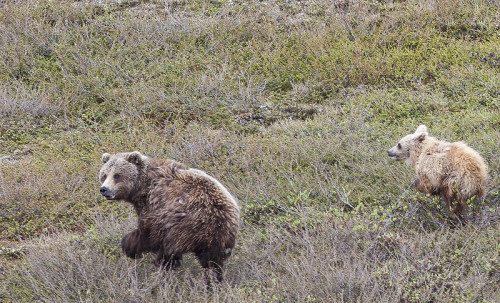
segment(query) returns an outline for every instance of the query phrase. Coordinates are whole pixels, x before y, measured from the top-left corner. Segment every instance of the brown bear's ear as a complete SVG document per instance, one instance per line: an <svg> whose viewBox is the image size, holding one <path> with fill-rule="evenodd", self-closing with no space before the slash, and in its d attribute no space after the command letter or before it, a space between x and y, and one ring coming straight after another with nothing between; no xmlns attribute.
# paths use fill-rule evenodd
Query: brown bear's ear
<svg viewBox="0 0 500 303"><path fill-rule="evenodd" d="M129 153L126 158L127 161L134 164L138 165L142 164L143 159L143 155L139 152L138 151L134 151L134 152Z"/></svg>
<svg viewBox="0 0 500 303"><path fill-rule="evenodd" d="M420 125L415 132L415 133L419 133L428 132L427 127L424 125Z"/></svg>
<svg viewBox="0 0 500 303"><path fill-rule="evenodd" d="M104 164L108 162L111 156L112 155L108 153L104 153L101 158L102 164Z"/></svg>

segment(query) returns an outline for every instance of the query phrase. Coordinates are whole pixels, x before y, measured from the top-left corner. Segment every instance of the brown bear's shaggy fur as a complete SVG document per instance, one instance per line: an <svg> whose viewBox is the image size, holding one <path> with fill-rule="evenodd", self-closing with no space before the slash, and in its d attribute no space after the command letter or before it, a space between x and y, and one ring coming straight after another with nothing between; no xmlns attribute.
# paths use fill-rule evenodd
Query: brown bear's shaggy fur
<svg viewBox="0 0 500 303"><path fill-rule="evenodd" d="M216 279L222 282L222 270L224 261L229 257L234 247L239 227L239 208L235 199L217 180L202 171L189 168L173 160L152 159L137 152L112 154L106 153L102 155L103 166L100 172L101 194L109 200L123 200L129 202L134 206L138 216L138 228L125 236L122 241L122 249L127 256L133 258L141 257L144 252L153 252L157 254L155 265L170 269L177 267L184 253L193 252L199 260L203 268L212 269Z"/></svg>
<svg viewBox="0 0 500 303"><path fill-rule="evenodd" d="M440 141L428 135L426 126L420 125L414 134L408 135L401 139L397 145L388 150L388 154L392 159L406 162L415 168L417 175L415 186L420 192L443 196L448 206L459 222L464 223L467 206L467 202L474 198L479 199L484 198L487 178L488 178L487 168L481 156L475 151L462 142L451 143Z"/></svg>

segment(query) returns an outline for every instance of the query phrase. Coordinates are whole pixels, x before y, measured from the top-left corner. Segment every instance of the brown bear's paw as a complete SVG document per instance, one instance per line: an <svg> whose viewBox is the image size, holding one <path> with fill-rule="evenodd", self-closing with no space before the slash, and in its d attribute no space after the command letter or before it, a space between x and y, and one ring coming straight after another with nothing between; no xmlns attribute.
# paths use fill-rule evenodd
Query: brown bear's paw
<svg viewBox="0 0 500 303"><path fill-rule="evenodd" d="M142 253L143 251L142 247L144 246L141 239L139 230L136 230L132 232L123 237L121 244L122 250L125 254L128 257L133 259L140 258L142 257Z"/></svg>

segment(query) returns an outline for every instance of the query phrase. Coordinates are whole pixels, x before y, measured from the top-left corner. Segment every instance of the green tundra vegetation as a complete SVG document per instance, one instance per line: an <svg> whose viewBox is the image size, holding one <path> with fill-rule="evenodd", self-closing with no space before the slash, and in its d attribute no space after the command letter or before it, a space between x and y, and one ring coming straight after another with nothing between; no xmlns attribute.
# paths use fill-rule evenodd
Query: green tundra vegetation
<svg viewBox="0 0 500 303"><path fill-rule="evenodd" d="M175 0L87 0L83 1L13 0L0 3L0 302L494 302L500 298L500 6L499 0L313 0L309 1ZM227 264L224 284L207 291L200 267L192 256L186 256L182 267L174 272L163 272L152 265L153 255L139 260L127 259L120 250L121 237L134 227L136 218L130 205L100 197L98 175L101 154L136 150L154 157L168 157L203 170L219 179L237 198L242 210L242 227L234 253ZM438 198L418 193L413 186L415 171L403 163L391 161L386 153L401 137L414 131L419 124L427 125L431 135L446 141L463 141L478 151L488 164L490 177L486 199L473 209L469 225L457 229L449 224L449 213Z"/></svg>

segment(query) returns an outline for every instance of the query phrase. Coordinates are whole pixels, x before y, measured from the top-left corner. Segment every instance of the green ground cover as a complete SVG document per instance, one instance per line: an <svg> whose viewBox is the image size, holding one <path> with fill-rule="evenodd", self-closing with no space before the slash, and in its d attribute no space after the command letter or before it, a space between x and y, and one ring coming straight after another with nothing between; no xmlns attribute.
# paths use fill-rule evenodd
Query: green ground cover
<svg viewBox="0 0 500 303"><path fill-rule="evenodd" d="M0 302L159 302L163 301L266 302L492 302L500 296L499 242L500 158L500 6L498 1L447 0L443 1L187 1L164 0L122 1L14 1L0 3L0 222ZM137 150L151 156L172 158L215 175L238 198L242 211L242 228L237 248L227 267L226 283L220 290L206 291L199 267L189 255L181 270L174 273L159 272L148 257L140 261L127 260L118 248L122 234L133 227L135 218L127 204L106 201L99 195L97 178L101 153ZM420 124L426 124L432 136L449 141L464 141L481 153L489 167L488 195L474 221L464 228L454 229L445 223L447 214L437 199L417 193L411 185L416 173L408 166L389 160L385 151Z"/></svg>

